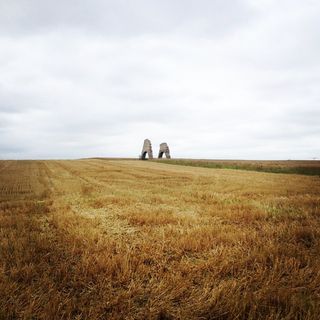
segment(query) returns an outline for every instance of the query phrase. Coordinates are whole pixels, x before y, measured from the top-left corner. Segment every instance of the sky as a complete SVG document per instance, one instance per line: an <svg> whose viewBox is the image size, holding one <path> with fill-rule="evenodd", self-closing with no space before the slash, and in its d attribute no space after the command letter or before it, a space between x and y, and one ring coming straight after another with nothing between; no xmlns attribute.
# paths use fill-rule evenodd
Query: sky
<svg viewBox="0 0 320 320"><path fill-rule="evenodd" d="M174 158L249 159L311 159L320 157L320 1L316 0L119 0L0 0L0 159L57 159L95 157L138 157L145 138L151 139L154 154L158 153L160 143L167 142Z"/></svg>

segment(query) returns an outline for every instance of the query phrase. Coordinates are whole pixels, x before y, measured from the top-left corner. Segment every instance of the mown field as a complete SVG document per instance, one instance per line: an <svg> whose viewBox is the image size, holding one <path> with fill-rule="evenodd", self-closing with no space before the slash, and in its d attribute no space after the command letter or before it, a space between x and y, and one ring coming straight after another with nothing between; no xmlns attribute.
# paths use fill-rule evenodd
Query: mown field
<svg viewBox="0 0 320 320"><path fill-rule="evenodd" d="M243 319L319 319L320 309L320 178L315 176L180 166L148 161L87 159L70 161L0 161L0 319Z"/></svg>

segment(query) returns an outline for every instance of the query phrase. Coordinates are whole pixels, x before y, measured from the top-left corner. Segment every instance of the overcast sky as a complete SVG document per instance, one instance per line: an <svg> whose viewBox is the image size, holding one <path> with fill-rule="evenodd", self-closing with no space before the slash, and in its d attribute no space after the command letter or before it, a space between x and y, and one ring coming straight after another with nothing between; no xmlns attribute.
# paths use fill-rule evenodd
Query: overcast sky
<svg viewBox="0 0 320 320"><path fill-rule="evenodd" d="M309 159L320 156L320 0L97 0L0 0L0 159L107 157L139 157L144 138L150 138L155 155L161 142L168 142L173 157L248 159Z"/></svg>

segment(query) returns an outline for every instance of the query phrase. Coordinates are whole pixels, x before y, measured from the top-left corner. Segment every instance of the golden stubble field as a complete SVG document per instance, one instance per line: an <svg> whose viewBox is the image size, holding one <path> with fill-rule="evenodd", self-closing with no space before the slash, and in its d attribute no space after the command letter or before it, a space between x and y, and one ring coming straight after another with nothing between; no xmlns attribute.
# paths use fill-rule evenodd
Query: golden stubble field
<svg viewBox="0 0 320 320"><path fill-rule="evenodd" d="M0 161L0 319L279 319L320 319L320 177L314 176L263 173L235 170L211 169L177 166L147 161L111 160L92 159L68 161Z"/></svg>

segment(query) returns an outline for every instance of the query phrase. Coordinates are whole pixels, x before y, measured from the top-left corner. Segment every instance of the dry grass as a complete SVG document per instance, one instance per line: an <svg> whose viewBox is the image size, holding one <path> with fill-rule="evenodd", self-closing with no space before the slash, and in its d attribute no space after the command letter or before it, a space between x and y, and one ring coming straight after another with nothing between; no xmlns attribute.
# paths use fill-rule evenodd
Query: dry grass
<svg viewBox="0 0 320 320"><path fill-rule="evenodd" d="M237 170L210 169L168 165L160 163L120 160L105 161L95 159L78 161L0 161L0 319L318 319L320 309L320 181L318 177L253 172Z"/></svg>

